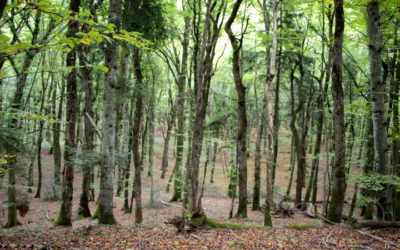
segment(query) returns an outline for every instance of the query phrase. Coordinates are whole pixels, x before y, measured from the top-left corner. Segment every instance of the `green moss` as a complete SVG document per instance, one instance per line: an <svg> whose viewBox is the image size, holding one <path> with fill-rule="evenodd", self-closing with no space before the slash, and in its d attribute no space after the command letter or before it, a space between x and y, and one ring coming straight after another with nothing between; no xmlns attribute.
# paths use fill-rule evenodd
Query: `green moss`
<svg viewBox="0 0 400 250"><path fill-rule="evenodd" d="M208 218L207 217L205 221L208 226L215 228L230 228L235 229L248 228L252 228L261 229L265 227L258 225L247 225L235 223L223 222L214 219Z"/></svg>
<svg viewBox="0 0 400 250"><path fill-rule="evenodd" d="M54 226L71 226L72 224L70 218L67 218L66 214L65 213L64 209L61 209L58 217L54 224Z"/></svg>
<svg viewBox="0 0 400 250"><path fill-rule="evenodd" d="M205 225L207 218L205 214L204 214L200 216L192 216L190 217L191 221L198 225Z"/></svg>
<svg viewBox="0 0 400 250"><path fill-rule="evenodd" d="M5 224L4 228L9 228L17 226L22 224L18 222L17 217L17 211L15 205L15 201L14 203L10 203L13 205L9 207L8 212L8 219L6 225Z"/></svg>
<svg viewBox="0 0 400 250"><path fill-rule="evenodd" d="M204 214L200 216L194 216L190 213L184 213L183 215L186 219L190 219L194 224L201 226L208 226L214 228L224 228L235 229L252 228L261 229L265 227L258 225L246 225L235 223L224 222L209 218Z"/></svg>
<svg viewBox="0 0 400 250"><path fill-rule="evenodd" d="M113 214L111 213L107 213L105 212L103 207L99 204L98 206L95 214L97 214L96 218L98 219L98 223L100 224L104 224L111 225L116 224L116 221Z"/></svg>
<svg viewBox="0 0 400 250"><path fill-rule="evenodd" d="M298 224L289 224L285 225L286 228L293 229L306 229L315 228L316 225L311 223L300 223Z"/></svg>
<svg viewBox="0 0 400 250"><path fill-rule="evenodd" d="M264 226L271 227L272 227L272 219L270 209L270 204L267 199L265 206L264 217Z"/></svg>

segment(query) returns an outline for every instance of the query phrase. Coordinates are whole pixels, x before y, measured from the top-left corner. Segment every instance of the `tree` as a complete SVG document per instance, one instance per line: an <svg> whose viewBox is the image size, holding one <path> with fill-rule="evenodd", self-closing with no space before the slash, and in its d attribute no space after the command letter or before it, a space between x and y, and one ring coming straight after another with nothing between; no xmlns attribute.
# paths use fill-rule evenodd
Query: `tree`
<svg viewBox="0 0 400 250"><path fill-rule="evenodd" d="M335 139L334 144L335 153L334 164L332 169L333 173L333 179L332 196L329 204L328 219L334 222L340 223L342 216L343 206L345 195L346 184L345 163L345 136L343 95L342 82L342 55L343 45L344 23L344 15L343 0L334 0L335 26L334 41L332 53L332 94L334 102L333 118Z"/></svg>
<svg viewBox="0 0 400 250"><path fill-rule="evenodd" d="M376 165L377 173L384 175L389 175L388 157L387 154L388 150L387 135L387 123L385 105L385 82L382 78L382 63L381 54L382 48L379 24L380 16L378 1L372 0L367 5L367 17L369 44L368 44L370 60L370 75L371 95L373 122L374 152L374 158ZM392 211L392 194L391 189L387 184L384 189L377 195L378 203L378 217L387 220L391 220L393 216Z"/></svg>
<svg viewBox="0 0 400 250"><path fill-rule="evenodd" d="M236 216L240 218L247 218L247 150L246 145L247 125L246 102L246 88L243 84L242 79L242 75L240 63L240 57L243 41L244 31L239 39L237 39L232 30L232 25L235 20L242 1L243 0L237 0L234 4L232 11L225 25L225 31L228 35L233 50L232 63L232 71L234 78L235 85L238 98L237 104L238 116L237 145L237 153L239 169L239 207Z"/></svg>
<svg viewBox="0 0 400 250"><path fill-rule="evenodd" d="M223 14L225 6L225 1L219 1L207 0L206 5L206 10L203 29L202 33L195 33L196 44L196 48L194 56L194 79L195 83L194 90L194 94L196 102L194 119L192 125L192 140L190 160L190 166L187 170L190 175L190 192L189 209L195 217L203 214L201 202L201 195L199 198L199 186L198 182L200 157L202 149L202 145L204 136L204 122L208 104L209 90L213 73L213 61L215 54L215 49L219 36L222 25ZM201 13L197 13L196 11L202 11L196 5L195 12L196 27L194 29L199 29Z"/></svg>
<svg viewBox="0 0 400 250"><path fill-rule="evenodd" d="M100 159L101 175L99 199L97 209L95 214L98 219L99 224L115 224L116 222L113 213L113 188L115 160L116 112L116 89L118 86L117 67L118 63L118 52L119 42L115 39L111 39L104 51L105 53L105 63L108 70L106 77L104 89L103 104L102 131L101 160ZM109 0L109 11L108 24L114 24L117 29L120 27L120 19L122 4L122 0Z"/></svg>
<svg viewBox="0 0 400 250"><path fill-rule="evenodd" d="M58 218L55 222L55 226L68 226L72 225L71 221L72 211L73 188L74 172L74 157L76 153L76 141L75 134L77 118L77 72L75 67L76 65L77 50L74 46L67 55L66 63L67 67L72 67L71 72L68 74L66 87L67 89L67 97L66 102L67 108L66 117L69 122L66 126L66 130L64 158L63 182L62 187L62 202ZM68 25L68 32L67 37L74 37L79 30L79 24L77 21L71 20ZM79 13L80 5L81 4L80 0L70 0L70 9L75 16Z"/></svg>
<svg viewBox="0 0 400 250"><path fill-rule="evenodd" d="M272 185L273 175L273 169L275 164L274 159L274 150L278 149L273 145L278 141L274 139L278 136L274 123L276 121L274 118L274 112L272 100L272 84L276 76L276 72L278 33L278 8L280 0L274 0L272 10L273 11L272 22L272 32L273 36L272 41L272 45L270 53L270 60L269 71L266 80L264 92L264 112L267 112L267 125L268 147L267 164L266 168L267 174L266 178L267 188L266 186L267 195L265 204L264 219L264 226L272 226L272 222L270 212L270 206L272 205L273 197Z"/></svg>

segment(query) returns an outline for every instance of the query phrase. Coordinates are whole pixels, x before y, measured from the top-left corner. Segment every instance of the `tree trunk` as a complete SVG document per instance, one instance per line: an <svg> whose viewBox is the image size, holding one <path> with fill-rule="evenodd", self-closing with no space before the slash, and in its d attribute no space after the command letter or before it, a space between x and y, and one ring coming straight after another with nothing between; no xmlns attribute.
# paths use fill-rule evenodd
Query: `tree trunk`
<svg viewBox="0 0 400 250"><path fill-rule="evenodd" d="M102 137L101 154L100 167L101 171L100 190L97 209L95 215L98 219L99 224L115 224L116 222L113 213L113 189L115 156L116 122L116 89L118 85L117 69L118 63L118 50L119 44L117 40L112 40L112 43L107 45L105 49L105 64L108 69L105 79L103 107L102 128ZM109 11L108 24L114 24L118 29L120 22L120 17L122 4L122 0L109 0Z"/></svg>
<svg viewBox="0 0 400 250"><path fill-rule="evenodd" d="M45 122L42 118L39 122L38 134L37 143L37 157L38 179L38 183L35 198L40 198L41 196L42 182L42 157L41 153L42 149L43 136L44 124ZM49 109L45 108L46 97L46 93L47 89L49 89L48 96L47 100L50 100L51 92L52 88L55 87L54 84L54 78L52 75L50 86L49 85L49 80L50 76L49 75L45 83L44 76L44 72L43 68L41 74L42 82L41 80L42 88L42 95L40 101L40 103L39 114L43 115L47 115ZM43 63L42 65L44 68L45 64L45 60L44 59L46 54L44 52L42 61Z"/></svg>
<svg viewBox="0 0 400 250"><path fill-rule="evenodd" d="M242 47L243 35L238 41L231 28L241 4L243 0L237 0L234 4L233 9L229 18L225 25L225 30L228 35L233 50L232 63L232 71L234 78L235 85L238 98L237 104L238 114L237 146L237 153L239 169L239 203L236 217L241 218L247 218L247 150L246 145L247 125L246 102L246 89L242 82L242 75L240 62L240 55Z"/></svg>
<svg viewBox="0 0 400 250"><path fill-rule="evenodd" d="M293 179L295 166L295 162L296 154L293 152L295 151L294 149L295 146L294 139L293 135L291 139L290 154L291 154L290 161L290 175L288 184L286 194L286 198L289 199L290 199L290 195Z"/></svg>
<svg viewBox="0 0 400 250"><path fill-rule="evenodd" d="M161 173L162 171L161 178L163 179L165 178L168 166L169 148L170 140L172 131L175 121L175 108L173 104L173 102L171 99L171 109L167 119L167 128L166 135L164 141L163 154L162 158ZM172 95L170 98L172 99Z"/></svg>
<svg viewBox="0 0 400 250"><path fill-rule="evenodd" d="M186 119L185 114L185 91L187 82L188 54L189 42L188 37L189 39L190 20L186 16L184 20L185 26L183 35L182 50L182 55L180 69L178 66L179 77L177 83L178 87L177 106L176 110L177 114L176 146L176 160L174 168L174 192L171 200L176 201L181 199L183 189L183 185L184 181L182 173L184 143L185 137L185 123Z"/></svg>
<svg viewBox="0 0 400 250"><path fill-rule="evenodd" d="M155 204L154 195L154 184L153 167L154 147L155 127L154 123L155 117L155 98L156 92L155 87L156 87L154 83L155 81L154 76L155 74L153 72L153 86L151 86L150 91L151 91L150 95L149 106L149 123L148 150L148 175L151 179L150 198L150 204Z"/></svg>
<svg viewBox="0 0 400 250"><path fill-rule="evenodd" d="M376 163L376 169L378 174L385 175L389 174L388 156L387 131L387 123L385 105L385 95L386 91L385 87L385 83L382 78L382 64L381 53L383 46L381 43L381 38L379 24L380 15L379 8L379 2L376 0L372 0L367 5L367 18L369 42L370 72L371 99L372 101L373 125L374 147L374 159ZM384 189L377 194L378 204L377 214L379 219L391 220L393 216L392 211L392 191L388 184Z"/></svg>
<svg viewBox="0 0 400 250"><path fill-rule="evenodd" d="M214 176L216 165L216 159L218 152L218 132L217 135L214 137L216 138L213 144L212 161L211 165L212 164L210 176L210 183L214 183Z"/></svg>
<svg viewBox="0 0 400 250"><path fill-rule="evenodd" d="M393 134L400 135L399 112L399 103L398 103L400 87L400 61L397 56L396 76L393 80L395 85L394 90L395 96L392 109L393 115ZM396 139L393 139L392 148L392 158L394 169L394 173L400 178L400 137L397 136ZM400 221L400 190L397 190L394 194L394 221ZM398 20L398 26L400 25L400 20Z"/></svg>
<svg viewBox="0 0 400 250"><path fill-rule="evenodd" d="M363 175L367 175L373 172L374 168L374 146L373 129L372 118L367 118L366 131L365 135L366 145L365 160L363 170ZM373 219L373 203L369 203L362 207L361 214L365 220L369 220ZM372 194L370 190L366 189L361 189L361 193L363 196L371 199L372 198ZM369 117L371 117L371 114L369 114Z"/></svg>
<svg viewBox="0 0 400 250"><path fill-rule="evenodd" d="M280 46L279 51L279 55L277 64L278 64L277 74L276 78L274 107L273 124L274 139L273 146L273 159L272 180L272 188L274 188L276 173L277 162L279 147L278 149L279 141L279 136L280 118L279 114L280 106L280 85L281 67L282 69L281 60L282 46Z"/></svg>
<svg viewBox="0 0 400 250"><path fill-rule="evenodd" d="M140 140L139 142L143 111L143 98L144 84L142 71L141 64L141 57L139 48L134 48L133 53L134 73L135 71L136 83L135 87L136 93L136 97L134 119L134 123L132 133L133 140L132 147L133 157L135 170L134 179L135 205L135 223L142 223L143 219L142 211L141 188L141 176L142 168L139 150Z"/></svg>
<svg viewBox="0 0 400 250"><path fill-rule="evenodd" d="M358 192L359 188L358 187L358 183L356 183L354 189L354 191L352 201L350 206L349 215L348 213L348 218L351 220L352 217L356 206Z"/></svg>
<svg viewBox="0 0 400 250"><path fill-rule="evenodd" d="M217 1L208 0L206 4L206 15L204 21L204 28L202 33L201 44L198 44L199 48L199 51L195 59L196 63L195 72L195 86L194 90L196 100L194 121L193 121L191 151L189 168L187 170L190 174L190 185L191 189L190 196L189 209L195 217L203 214L201 202L198 195L199 189L198 181L199 171L200 157L202 149L202 145L204 134L204 122L207 110L210 84L213 73L213 59L215 55L215 49L219 34L221 25L220 22L221 14L225 6L223 2L218 4Z"/></svg>
<svg viewBox="0 0 400 250"><path fill-rule="evenodd" d="M87 55L85 55L85 51L89 50L90 46L80 47L79 54L79 58L81 69L81 79L83 87L85 94L83 115L84 117L84 136L83 153L88 155L85 157L90 157L90 156L95 148L94 143L94 129L91 123L90 119L94 118L93 105L95 98L93 95L93 82L91 76L91 69L87 66L88 62ZM91 213L89 207L90 194L91 174L94 168L94 162L90 160L85 160L82 169L83 174L81 187L82 187L79 204L78 215L84 217L91 217ZM89 31L87 26L84 26L84 33Z"/></svg>
<svg viewBox="0 0 400 250"><path fill-rule="evenodd" d="M118 77L119 87L116 91L117 96L116 105L116 147L117 151L124 152L125 138L124 137L121 141L120 137L126 135L122 132L124 127L122 123L124 110L124 103L129 96L127 95L128 91L129 75L129 56L130 52L126 45L122 45L120 50L118 72ZM126 164L122 157L120 157L116 164L118 167L117 185L117 189L116 196L120 198L123 188L126 168ZM130 148L130 146L127 147Z"/></svg>
<svg viewBox="0 0 400 250"><path fill-rule="evenodd" d="M273 2L272 31L273 36L272 41L272 45L270 55L270 59L269 72L266 80L264 92L264 106L268 116L267 119L267 126L268 148L267 160L266 173L266 195L264 215L264 226L272 226L272 220L270 212L271 206L273 203L273 188L272 184L274 163L274 147L275 149L274 143L278 141L274 138L277 137L277 132L274 122L278 120L274 120L274 112L272 100L273 93L272 92L272 84L276 76L276 67L278 35L278 8L280 0L276 0Z"/></svg>
<svg viewBox="0 0 400 250"><path fill-rule="evenodd" d="M31 153L29 166L28 169L28 193L32 193L32 188L34 184L33 171L34 173L34 165L37 158L36 155L38 151L37 150L33 150L36 148L37 139L33 137L32 142L32 146L33 152ZM36 121L34 121L33 124L33 129L36 129Z"/></svg>
<svg viewBox="0 0 400 250"><path fill-rule="evenodd" d="M16 205L15 203L16 199L16 190L15 186L16 182L16 157L12 157L12 158L8 160L7 166L8 172L8 178L7 197L9 205L7 211L8 209L8 216L6 225L3 227L7 228L15 226L19 224L17 220ZM37 53L36 51L28 50L26 54L25 58L23 62L22 70L17 73L16 88L11 104L12 112L16 112L23 108L22 103L24 91L26 85L28 74L28 70L34 58ZM32 34L31 44L33 45L36 44L38 35L40 30L40 26L41 14L37 13L35 17L35 25ZM15 118L10 120L9 128L13 130L19 130L22 124ZM7 155L17 155L19 145L15 145L15 147L6 149ZM15 138L19 143L20 138Z"/></svg>
<svg viewBox="0 0 400 250"><path fill-rule="evenodd" d="M345 137L344 114L344 106L343 101L344 97L342 86L342 52L343 44L344 22L343 0L334 0L335 10L335 27L334 42L332 56L332 92L334 104L333 118L335 137L335 155L333 169L333 182L331 200L329 204L328 215L328 219L336 223L340 223L342 214L346 188L345 157Z"/></svg>
<svg viewBox="0 0 400 250"><path fill-rule="evenodd" d="M54 117L57 117L57 121L53 125L52 130L53 128L53 161L54 165L53 182L53 187L55 191L54 196L55 199L59 199L61 179L60 175L62 155L61 154L60 135L62 115L63 115L63 106L65 91L65 82L62 78L61 83L61 87L60 92L61 90L60 98L57 111L56 106L57 87L54 88L53 99L53 108L54 106L53 113Z"/></svg>
<svg viewBox="0 0 400 250"><path fill-rule="evenodd" d="M76 68L72 68L67 77L67 105L66 118L68 122L66 125L66 131L64 157L63 183L62 188L62 202L58 218L55 222L55 226L71 226L72 206L73 192L74 166L73 159L75 155L76 147L75 131L77 119L77 108L78 110L77 101L78 96L77 89L77 75ZM76 56L77 52L75 47L67 54L66 67L76 67ZM70 21L68 25L68 30L67 37L74 37L79 30L79 23L76 21ZM79 13L80 4L80 0L70 0L70 10L75 13Z"/></svg>
<svg viewBox="0 0 400 250"><path fill-rule="evenodd" d="M262 112L261 115L258 128L256 141L255 150L255 157L254 184L253 195L252 210L259 210L261 209L260 204L260 198L261 176L261 147L263 134L264 130L265 116L266 116L265 112Z"/></svg>

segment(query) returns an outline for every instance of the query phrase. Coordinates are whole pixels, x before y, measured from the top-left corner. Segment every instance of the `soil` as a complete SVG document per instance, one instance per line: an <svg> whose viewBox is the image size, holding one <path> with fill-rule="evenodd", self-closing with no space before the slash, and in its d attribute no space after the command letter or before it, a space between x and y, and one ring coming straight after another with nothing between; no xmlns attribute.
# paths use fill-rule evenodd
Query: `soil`
<svg viewBox="0 0 400 250"><path fill-rule="evenodd" d="M22 225L11 229L0 229L0 248L26 248L30 247L39 248L43 247L60 249L65 248L142 249L172 249L177 248L200 249L233 249L237 248L254 249L317 249L338 248L349 249L357 247L362 247L368 249L385 249L385 244L360 234L355 230L340 226L331 226L324 224L319 220L310 218L300 212L296 212L293 218L273 218L273 228L257 229L253 228L241 229L215 229L182 234L178 234L173 226L164 223L175 216L179 216L182 212L181 202L174 202L174 206L162 204L160 200L168 202L173 194L165 192L166 184L174 163L173 152L170 153L168 174L166 179L160 179L161 171L162 140L161 136L156 138L154 168L154 186L156 200L155 204L150 204L150 177L147 177L147 166L145 162L143 177L143 214L144 222L140 225L134 224L134 214L126 214L122 211L123 199L118 197L114 197L114 214L118 224L113 226L97 225L97 220L77 218L77 214L82 176L80 169L75 169L73 209L74 213L73 227L54 227L53 224L59 212L60 202L49 200L52 192L53 158L48 149L44 149L42 153L43 169L43 177L42 198L34 199L35 189L29 195L30 209L26 216L18 218ZM217 157L217 165L213 184L209 183L210 172L207 173L203 204L204 210L208 217L222 221L247 225L263 225L263 211L251 211L251 203L249 203L248 219L228 219L231 201L226 194L228 183L227 171L224 166L230 160L222 150ZM278 198L286 192L289 175L290 151L287 146L290 139L283 133L278 162L275 190ZM372 233L400 245L400 230L389 229L373 231ZM254 168L254 157L251 153L248 162L248 185L249 201L252 197ZM0 211L0 222L4 225L7 217L5 188L0 189L0 201L3 206ZM326 159L322 158L320 162L320 172L319 181L320 191L317 196L322 199L323 174L326 167ZM20 192L26 193L26 178L18 178ZM261 185L265 186L265 173L264 168L261 174L263 178ZM90 207L93 214L96 206L95 202L91 202ZM294 195L295 180L294 179L291 194ZM265 156L261 165L265 167ZM347 196L351 197L353 192L348 192ZM98 193L98 185L96 185L96 196ZM37 177L35 168L35 185ZM347 189L353 191L351 186Z"/></svg>

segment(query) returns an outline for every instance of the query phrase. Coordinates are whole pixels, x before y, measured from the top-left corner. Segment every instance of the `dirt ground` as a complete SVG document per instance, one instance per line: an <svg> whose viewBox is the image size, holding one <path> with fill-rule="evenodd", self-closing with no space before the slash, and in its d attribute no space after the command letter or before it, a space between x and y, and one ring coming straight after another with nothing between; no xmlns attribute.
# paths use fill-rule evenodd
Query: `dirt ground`
<svg viewBox="0 0 400 250"><path fill-rule="evenodd" d="M159 179L162 153L162 137L156 137L154 169L154 187L156 199L156 204L149 204L150 179L147 175L147 164L143 176L143 211L144 221L142 225L134 225L134 214L126 214L121 211L123 198L114 197L114 212L118 225L114 226L99 226L95 220L77 218L77 213L82 176L79 169L75 169L73 209L74 218L72 228L52 227L58 213L61 202L45 199L51 191L52 174L52 155L44 148L42 155L44 172L42 198L38 199L33 198L35 192L29 195L30 209L26 216L18 219L23 225L10 229L0 229L0 248L27 248L31 245L35 247L60 248L147 249L172 249L177 248L200 249L232 249L236 248L257 249L304 249L349 248L384 249L386 244L361 235L354 230L342 227L324 225L320 220L309 218L299 212L292 218L273 218L274 229L242 229L238 230L228 229L211 230L178 235L175 228L163 222L181 214L181 208L161 204L160 201L169 201L172 194L165 191L166 184L168 179ZM234 220L228 220L231 201L226 195L228 180L224 167L226 160L225 155L222 151L218 156L214 184L209 183L209 171L206 178L205 195L203 201L204 210L208 217L219 220L250 225L263 225L263 211L251 211L251 204L249 202L248 219ZM286 136L282 135L277 171L276 192L283 195L286 191L289 175L290 152L287 146L290 139ZM388 230L372 232L400 245L400 230ZM254 168L254 157L251 153L248 162L248 190L250 201L252 196ZM321 159L319 184L322 188L323 176L326 165L326 159ZM0 222L5 225L7 213L3 206L0 212ZM168 177L174 163L174 159L171 152L169 162ZM4 203L6 199L4 187L0 192L0 202ZM263 168L262 175L262 187L264 187L265 172ZM96 204L92 202L89 209L94 212ZM294 179L291 194L294 195L295 180ZM19 189L24 191L24 186L20 185ZM352 192L348 192L347 196L351 198ZM289 227L300 227L304 229L295 229ZM98 185L96 185L96 196L98 193ZM265 158L261 165L265 166ZM181 206L177 201L174 205ZM320 191L318 197L323 197Z"/></svg>

